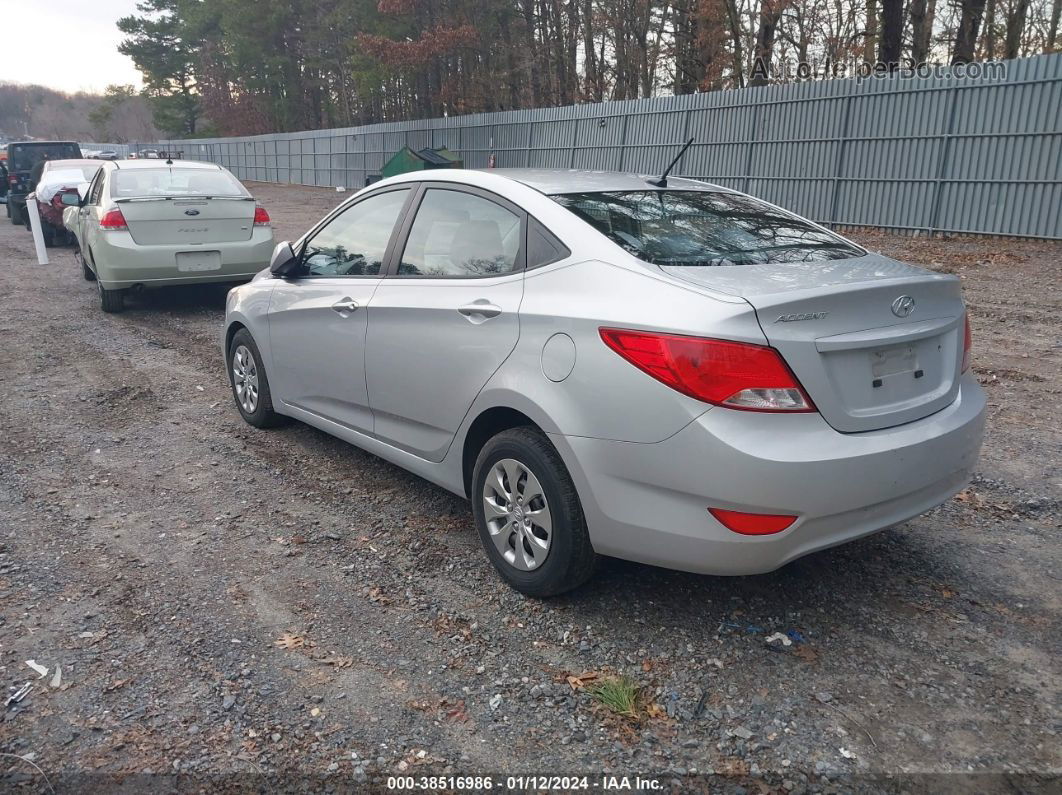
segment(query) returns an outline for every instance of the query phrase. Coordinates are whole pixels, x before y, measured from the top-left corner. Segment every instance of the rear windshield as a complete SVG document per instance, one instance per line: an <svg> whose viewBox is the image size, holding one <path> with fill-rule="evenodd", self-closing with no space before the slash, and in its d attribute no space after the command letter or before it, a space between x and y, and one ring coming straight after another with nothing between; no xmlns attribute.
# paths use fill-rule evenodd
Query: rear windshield
<svg viewBox="0 0 1062 795"><path fill-rule="evenodd" d="M112 195L117 198L128 197L176 196L219 197L248 197L250 193L228 172L212 169L172 168L162 166L158 168L143 168L119 169L114 176Z"/></svg>
<svg viewBox="0 0 1062 795"><path fill-rule="evenodd" d="M9 169L13 171L30 171L35 164L47 155L49 160L76 159L81 157L80 147L75 143L17 143L9 146Z"/></svg>
<svg viewBox="0 0 1062 795"><path fill-rule="evenodd" d="M863 256L866 252L841 238L816 227L809 222L743 195L708 191L646 191L579 193L556 195L552 198L635 256L650 263L666 266L730 266L750 264L832 260Z"/></svg>

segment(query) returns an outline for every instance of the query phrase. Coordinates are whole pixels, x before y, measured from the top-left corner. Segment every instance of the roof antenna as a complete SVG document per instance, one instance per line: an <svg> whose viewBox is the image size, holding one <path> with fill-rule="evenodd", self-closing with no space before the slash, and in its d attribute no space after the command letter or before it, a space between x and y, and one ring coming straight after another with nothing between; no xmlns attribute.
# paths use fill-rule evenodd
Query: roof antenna
<svg viewBox="0 0 1062 795"><path fill-rule="evenodd" d="M670 173L694 141L692 136L685 144L679 152L667 167L662 175L659 179L647 179L648 183L657 187L664 188L668 187L667 178Z"/></svg>

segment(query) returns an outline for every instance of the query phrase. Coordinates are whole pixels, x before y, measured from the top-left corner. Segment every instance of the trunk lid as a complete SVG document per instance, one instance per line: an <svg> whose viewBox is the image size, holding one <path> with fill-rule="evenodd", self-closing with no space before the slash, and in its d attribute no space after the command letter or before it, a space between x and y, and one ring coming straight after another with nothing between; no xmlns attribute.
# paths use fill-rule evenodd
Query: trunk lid
<svg viewBox="0 0 1062 795"><path fill-rule="evenodd" d="M890 427L920 419L949 405L957 397L963 349L964 310L958 278L916 268L876 254L853 259L720 267L662 267L667 274L697 285L744 298L753 306L768 342L781 353L827 422L840 432L860 432Z"/></svg>
<svg viewBox="0 0 1062 795"><path fill-rule="evenodd" d="M194 198L151 197L117 199L116 203L121 210L133 240L139 245L197 245L250 240L253 230L253 220L256 206L253 197L216 198Z"/></svg>

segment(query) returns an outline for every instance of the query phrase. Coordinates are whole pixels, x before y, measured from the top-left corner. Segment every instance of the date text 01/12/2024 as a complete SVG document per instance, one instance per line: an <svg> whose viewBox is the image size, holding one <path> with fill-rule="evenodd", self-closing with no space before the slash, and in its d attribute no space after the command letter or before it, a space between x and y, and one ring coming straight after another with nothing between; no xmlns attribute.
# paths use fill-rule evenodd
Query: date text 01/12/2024
<svg viewBox="0 0 1062 795"><path fill-rule="evenodd" d="M663 785L658 779L633 776L602 775L597 779L587 776L560 776L516 775L515 776L392 776L387 778L387 789L395 791L458 791L462 790L477 791L497 789L503 791L550 790L568 791L579 790L626 791L654 791L662 789Z"/></svg>

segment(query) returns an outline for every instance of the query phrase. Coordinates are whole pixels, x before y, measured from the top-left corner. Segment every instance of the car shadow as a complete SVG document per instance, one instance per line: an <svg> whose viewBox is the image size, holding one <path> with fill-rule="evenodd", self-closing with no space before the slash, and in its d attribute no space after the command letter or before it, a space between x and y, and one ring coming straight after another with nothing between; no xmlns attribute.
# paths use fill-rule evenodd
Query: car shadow
<svg viewBox="0 0 1062 795"><path fill-rule="evenodd" d="M815 635L815 626L847 625L854 630L895 610L896 601L910 601L913 582L930 589L933 584L962 578L953 561L930 533L904 532L913 522L919 529L927 520L920 518L893 528L797 559L771 573L746 576L716 576L687 573L602 556L594 577L580 588L546 601L551 610L570 615L572 622L607 627L612 642L643 636L646 627L696 627L698 636L721 629L724 633L755 634L774 631L780 626ZM296 422L289 431L309 453L336 456L351 479L364 482L366 471L372 472L371 482L403 483L403 493L417 492L422 510L466 518L467 535L450 541L482 556L485 576L496 577L483 554L468 502L394 465L309 426Z"/></svg>
<svg viewBox="0 0 1062 795"><path fill-rule="evenodd" d="M233 283L181 285L155 289L148 289L126 292L125 305L127 312L148 311L154 312L163 311L178 315L197 314L205 311L223 313L227 294L233 287L238 286L241 282Z"/></svg>

